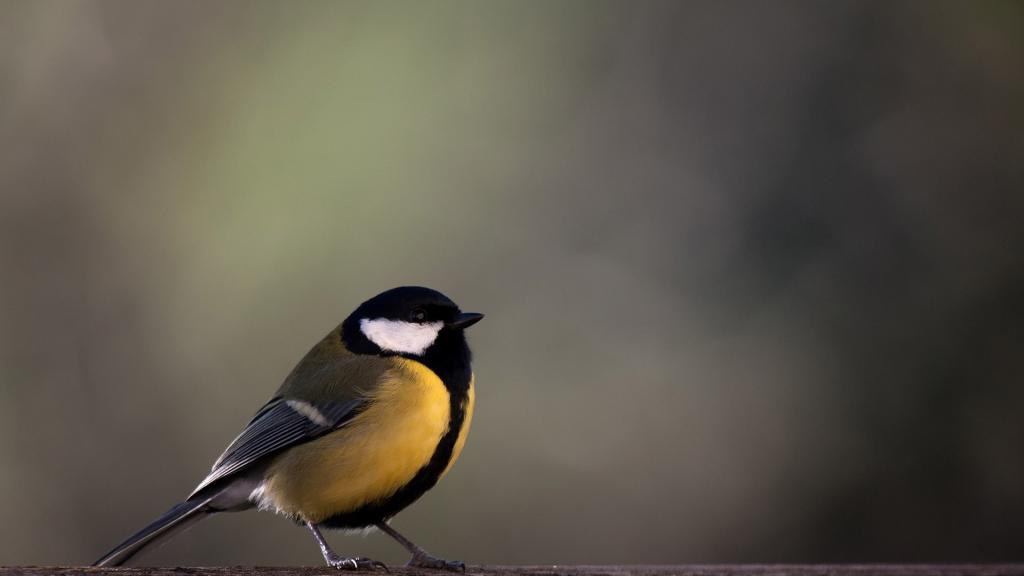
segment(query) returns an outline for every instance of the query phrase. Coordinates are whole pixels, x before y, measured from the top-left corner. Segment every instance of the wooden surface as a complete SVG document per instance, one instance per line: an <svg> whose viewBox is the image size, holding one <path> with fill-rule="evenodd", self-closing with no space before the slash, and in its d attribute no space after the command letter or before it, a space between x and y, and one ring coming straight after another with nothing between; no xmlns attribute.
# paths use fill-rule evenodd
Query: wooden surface
<svg viewBox="0 0 1024 576"><path fill-rule="evenodd" d="M942 564L932 565L918 564L754 565L641 565L607 566L563 565L511 566L488 565L467 567L466 575L485 576L781 576L884 576L1024 576L1024 563L1011 564ZM0 576L98 576L102 574L114 574L120 576L319 576L335 574L357 574L323 567L138 567L116 568L20 566L0 567ZM399 567L392 567L389 574L397 576L443 576L454 573ZM374 574L387 575L383 570L377 570ZM357 573L370 574L370 570Z"/></svg>

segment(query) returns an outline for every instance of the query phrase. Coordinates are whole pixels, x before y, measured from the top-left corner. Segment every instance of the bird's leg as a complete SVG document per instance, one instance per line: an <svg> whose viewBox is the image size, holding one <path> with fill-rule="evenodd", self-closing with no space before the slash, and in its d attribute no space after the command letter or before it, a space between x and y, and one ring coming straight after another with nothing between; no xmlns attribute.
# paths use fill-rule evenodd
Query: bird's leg
<svg viewBox="0 0 1024 576"><path fill-rule="evenodd" d="M380 522L376 524L379 529L390 536L397 541L413 555L406 566L448 570L452 571L465 572L465 564L460 561L448 561L432 556L384 522Z"/></svg>
<svg viewBox="0 0 1024 576"><path fill-rule="evenodd" d="M316 524L307 521L306 524L313 534L320 547L322 553L327 564L338 569L356 570L365 569L373 569L379 567L384 568L387 572L387 566L378 561L363 557L356 557L348 558L337 555L330 547L324 538Z"/></svg>

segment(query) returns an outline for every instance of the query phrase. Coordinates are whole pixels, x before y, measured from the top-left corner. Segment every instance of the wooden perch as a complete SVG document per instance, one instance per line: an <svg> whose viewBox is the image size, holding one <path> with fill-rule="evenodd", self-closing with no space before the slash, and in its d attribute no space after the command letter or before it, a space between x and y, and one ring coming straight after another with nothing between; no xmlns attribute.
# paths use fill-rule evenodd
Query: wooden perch
<svg viewBox="0 0 1024 576"><path fill-rule="evenodd" d="M761 565L630 565L617 566L557 565L511 566L490 565L469 566L466 572L467 576L847 576L1024 576L1024 564L872 564L794 565L777 564ZM317 576L351 574L386 576L443 576L450 573L401 567L390 568L390 574L380 571L344 572L324 567L137 567L115 568L22 566L0 567L0 576L98 576L102 574L113 574L119 576Z"/></svg>

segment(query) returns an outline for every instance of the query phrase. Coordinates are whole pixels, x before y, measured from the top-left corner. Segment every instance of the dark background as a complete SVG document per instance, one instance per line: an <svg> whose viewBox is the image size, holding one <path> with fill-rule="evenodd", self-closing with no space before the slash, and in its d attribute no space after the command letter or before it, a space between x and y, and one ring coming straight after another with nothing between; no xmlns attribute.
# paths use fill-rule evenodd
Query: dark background
<svg viewBox="0 0 1024 576"><path fill-rule="evenodd" d="M488 318L470 332L477 357L478 412L464 457L442 484L394 523L437 555L491 563L918 561L1022 560L1024 541L1024 5L1020 2L273 2L2 0L0 15L0 564L87 563L184 496L305 351L362 300L400 283L431 285ZM213 517L146 559L171 564L319 564L320 554L306 531L268 513ZM404 552L378 533L364 538L331 535L337 550L400 563Z"/></svg>

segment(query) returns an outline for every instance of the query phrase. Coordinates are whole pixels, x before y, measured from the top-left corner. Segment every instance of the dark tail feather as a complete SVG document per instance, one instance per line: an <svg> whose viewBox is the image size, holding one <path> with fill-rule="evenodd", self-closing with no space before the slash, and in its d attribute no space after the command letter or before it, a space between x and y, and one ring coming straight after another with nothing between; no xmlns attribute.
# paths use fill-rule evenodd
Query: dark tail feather
<svg viewBox="0 0 1024 576"><path fill-rule="evenodd" d="M93 566L120 566L144 549L161 543L170 537L182 531L203 518L213 511L207 506L211 498L207 497L187 501L177 504L157 519L116 547L93 564Z"/></svg>

